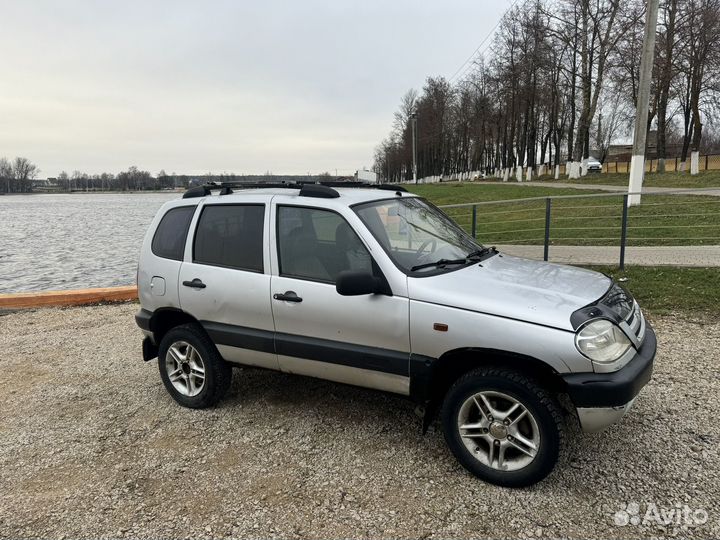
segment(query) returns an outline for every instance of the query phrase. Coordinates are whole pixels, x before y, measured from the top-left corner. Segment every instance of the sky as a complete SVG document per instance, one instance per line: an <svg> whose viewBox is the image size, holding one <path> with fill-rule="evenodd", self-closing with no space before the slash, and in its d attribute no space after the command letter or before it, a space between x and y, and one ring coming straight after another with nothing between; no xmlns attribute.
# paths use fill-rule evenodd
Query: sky
<svg viewBox="0 0 720 540"><path fill-rule="evenodd" d="M116 173L133 165L155 174L162 169L179 174L229 173L261 174L352 173L358 169L371 166L374 148L389 132L401 96L410 88L421 88L427 75L451 77L485 38L510 4L509 0L366 0L148 1L0 0L0 157L26 156L40 167L40 177L55 177L59 172Z"/></svg>

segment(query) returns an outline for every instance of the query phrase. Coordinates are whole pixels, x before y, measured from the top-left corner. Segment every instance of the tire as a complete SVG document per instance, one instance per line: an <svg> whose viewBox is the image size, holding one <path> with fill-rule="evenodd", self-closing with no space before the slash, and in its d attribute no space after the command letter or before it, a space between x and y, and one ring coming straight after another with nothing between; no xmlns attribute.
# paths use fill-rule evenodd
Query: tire
<svg viewBox="0 0 720 540"><path fill-rule="evenodd" d="M215 405L226 393L230 385L232 377L232 367L222 359L216 348L202 328L196 324L185 324L169 330L160 342L158 358L158 365L161 378L167 390L176 402L185 407L192 408L205 408Z"/></svg>
<svg viewBox="0 0 720 540"><path fill-rule="evenodd" d="M508 487L525 487L536 483L545 478L553 469L559 458L564 438L564 425L560 407L550 395L533 380L516 371L492 367L484 367L469 372L458 379L445 395L442 411L442 422L445 439L450 449L460 463L471 473L483 480L496 485Z"/></svg>

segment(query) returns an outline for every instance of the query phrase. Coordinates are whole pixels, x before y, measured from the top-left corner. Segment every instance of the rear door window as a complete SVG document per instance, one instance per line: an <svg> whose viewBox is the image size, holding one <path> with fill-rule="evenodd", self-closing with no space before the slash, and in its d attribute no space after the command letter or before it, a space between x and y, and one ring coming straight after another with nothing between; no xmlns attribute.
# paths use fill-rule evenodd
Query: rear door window
<svg viewBox="0 0 720 540"><path fill-rule="evenodd" d="M174 208L168 211L161 220L154 235L151 246L152 252L159 257L180 261L183 259L184 249L190 223L194 213L196 206L184 206Z"/></svg>
<svg viewBox="0 0 720 540"><path fill-rule="evenodd" d="M198 222L194 243L194 262L197 263L262 273L264 269L263 260L263 237L265 206L260 204L250 205L208 205L204 207Z"/></svg>

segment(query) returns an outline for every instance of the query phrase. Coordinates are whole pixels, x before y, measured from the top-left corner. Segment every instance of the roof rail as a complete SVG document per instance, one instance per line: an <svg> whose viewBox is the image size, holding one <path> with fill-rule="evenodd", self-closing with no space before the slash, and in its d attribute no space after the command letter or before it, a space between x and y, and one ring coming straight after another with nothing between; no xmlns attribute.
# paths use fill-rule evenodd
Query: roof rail
<svg viewBox="0 0 720 540"><path fill-rule="evenodd" d="M299 196L334 198L339 197L339 193L334 188L360 188L377 189L398 192L408 192L403 186L388 184L371 184L360 182L327 181L323 182L301 181L299 182L266 182L256 183L234 182L217 182L191 187L183 194L183 198L195 198L209 196L213 190L220 190L219 195L225 195L232 194L234 189L284 188L300 190Z"/></svg>
<svg viewBox="0 0 720 540"><path fill-rule="evenodd" d="M337 198L341 195L334 189L326 185L307 183L300 188L299 196L321 198Z"/></svg>

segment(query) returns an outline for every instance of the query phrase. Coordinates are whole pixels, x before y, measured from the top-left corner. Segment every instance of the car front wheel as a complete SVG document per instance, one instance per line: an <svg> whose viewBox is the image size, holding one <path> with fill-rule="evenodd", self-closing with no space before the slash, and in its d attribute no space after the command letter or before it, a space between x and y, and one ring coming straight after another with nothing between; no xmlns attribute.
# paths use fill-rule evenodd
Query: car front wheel
<svg viewBox="0 0 720 540"><path fill-rule="evenodd" d="M464 467L479 478L494 484L510 487L521 487L531 485L545 478L553 469L558 459L563 438L563 421L559 406L552 397L533 380L517 372L498 368L480 368L464 375L449 389L443 404L442 421L446 441L452 452Z"/></svg>

